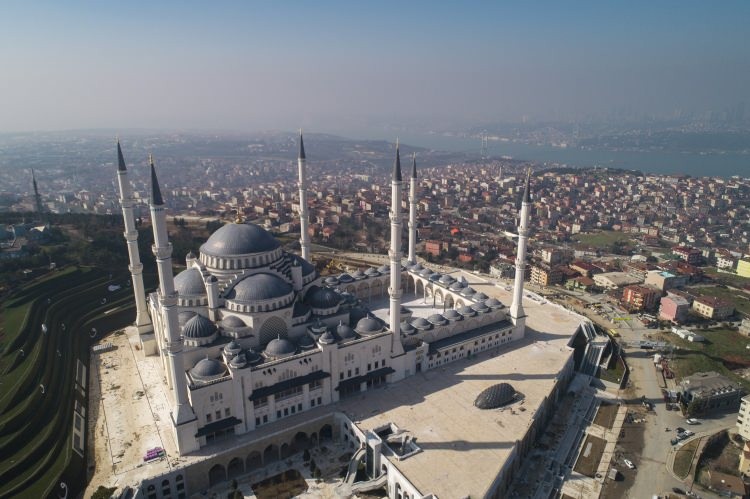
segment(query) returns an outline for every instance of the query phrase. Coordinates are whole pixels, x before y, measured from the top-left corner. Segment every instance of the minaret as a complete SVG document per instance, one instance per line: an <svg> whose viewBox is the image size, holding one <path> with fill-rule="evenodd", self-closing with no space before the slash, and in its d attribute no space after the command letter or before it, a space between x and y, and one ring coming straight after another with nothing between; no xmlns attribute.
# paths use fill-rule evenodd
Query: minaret
<svg viewBox="0 0 750 499"><path fill-rule="evenodd" d="M34 171L32 167L32 178L34 193L36 213L41 215L43 211L41 197L39 193Z"/></svg>
<svg viewBox="0 0 750 499"><path fill-rule="evenodd" d="M401 204L402 200L402 179L398 139L396 145L396 156L392 176L392 193L390 218L391 222L391 245L389 253L390 259L390 277L389 298L390 309L389 318L392 341L391 353L400 356L403 352L400 335L401 311L401 298L402 294L401 283L401 246L402 224Z"/></svg>
<svg viewBox="0 0 750 499"><path fill-rule="evenodd" d="M299 183L300 220L301 230L301 234L300 241L302 258L310 263L310 247L309 224L309 218L306 191L307 187L306 166L306 160L302 132L300 129L298 163Z"/></svg>
<svg viewBox="0 0 750 499"><path fill-rule="evenodd" d="M417 183L416 160L416 153L413 154L412 171L410 181L409 208L409 220L408 224L409 232L408 262L412 264L416 264L416 255L415 251L417 232L416 227L417 223L416 219L417 215L417 201L416 197Z"/></svg>
<svg viewBox="0 0 750 499"><path fill-rule="evenodd" d="M530 169L527 174L521 207L518 234L518 245L515 272L513 299L510 309L510 316L515 326L525 326L525 316L522 303L524 280L526 268L526 248L529 231L529 214L531 205L530 196Z"/></svg>
<svg viewBox="0 0 750 499"><path fill-rule="evenodd" d="M117 143L118 167L118 182L125 228L124 236L126 240L130 263L129 268L131 275L136 306L136 314L135 325L140 333L150 332L153 328L149 314L145 296L145 289L142 274L143 266L140 260L138 248L138 234L135 223L134 210L134 204L131 185L127 177L127 171L119 140L118 138Z"/></svg>
<svg viewBox="0 0 750 499"><path fill-rule="evenodd" d="M158 294L165 329L164 334L168 367L174 394L174 403L172 411L172 417L175 427L196 419L188 401L187 387L177 313L177 294L175 290L171 258L172 246L168 239L165 207L158 183L152 157L149 155L152 191L150 202L150 208L154 240L153 250L156 260L160 284ZM182 454L183 449L178 442Z"/></svg>

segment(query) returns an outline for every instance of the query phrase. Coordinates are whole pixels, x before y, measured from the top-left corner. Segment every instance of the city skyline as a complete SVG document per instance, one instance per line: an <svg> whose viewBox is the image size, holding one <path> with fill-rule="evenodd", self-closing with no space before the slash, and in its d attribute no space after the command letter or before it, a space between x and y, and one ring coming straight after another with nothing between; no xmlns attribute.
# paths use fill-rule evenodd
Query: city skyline
<svg viewBox="0 0 750 499"><path fill-rule="evenodd" d="M748 100L750 56L743 21L748 5L735 1L710 6L693 2L605 6L593 3L571 9L553 4L513 6L479 2L457 6L416 3L407 5L381 4L377 8L333 2L313 7L302 4L267 5L226 2L216 5L136 2L117 6L96 6L76 3L10 4L0 23L0 53L7 73L0 86L4 110L0 132L90 128L179 128L259 130L302 127L334 132L349 130L365 131L398 125L439 129L502 121L577 119L623 115L669 115L730 108Z"/></svg>

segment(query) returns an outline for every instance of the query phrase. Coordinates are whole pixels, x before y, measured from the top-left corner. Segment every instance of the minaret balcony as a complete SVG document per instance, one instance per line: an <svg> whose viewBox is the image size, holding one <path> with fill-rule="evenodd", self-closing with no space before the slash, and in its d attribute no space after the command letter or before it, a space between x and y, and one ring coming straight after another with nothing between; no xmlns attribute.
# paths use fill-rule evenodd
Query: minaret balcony
<svg viewBox="0 0 750 499"><path fill-rule="evenodd" d="M171 257L172 251L172 244L170 241L166 246L162 246L158 247L155 245L152 246L152 251L157 259L166 259Z"/></svg>

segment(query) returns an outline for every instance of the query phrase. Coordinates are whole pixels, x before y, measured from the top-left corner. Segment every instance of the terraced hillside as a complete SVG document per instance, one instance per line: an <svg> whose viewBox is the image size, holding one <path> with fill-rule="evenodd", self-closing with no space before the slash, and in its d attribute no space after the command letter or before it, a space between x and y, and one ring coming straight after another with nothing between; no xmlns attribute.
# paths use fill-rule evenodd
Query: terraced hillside
<svg viewBox="0 0 750 499"><path fill-rule="evenodd" d="M32 284L14 295L3 304L0 361L0 498L25 497L76 496L85 484L85 443L89 353L94 328L99 334L124 327L133 321L135 314L128 274L110 274L96 269L68 268ZM122 285L120 289L113 292L107 291L110 284Z"/></svg>

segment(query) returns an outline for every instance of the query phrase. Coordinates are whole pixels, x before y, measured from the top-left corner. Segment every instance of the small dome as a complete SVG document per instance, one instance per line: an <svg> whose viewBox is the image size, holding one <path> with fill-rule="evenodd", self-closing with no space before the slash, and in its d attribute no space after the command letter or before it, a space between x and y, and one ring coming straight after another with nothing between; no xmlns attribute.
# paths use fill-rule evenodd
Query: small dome
<svg viewBox="0 0 750 499"><path fill-rule="evenodd" d="M230 362L230 366L234 368L242 368L246 366L247 364L247 360L245 354L239 354L232 358Z"/></svg>
<svg viewBox="0 0 750 499"><path fill-rule="evenodd" d="M385 264L377 268L378 272L379 272L384 275L389 273L390 271L390 266L387 264Z"/></svg>
<svg viewBox="0 0 750 499"><path fill-rule="evenodd" d="M432 324L426 319L422 317L419 317L413 320L412 319L411 325L420 330L428 330L432 328Z"/></svg>
<svg viewBox="0 0 750 499"><path fill-rule="evenodd" d="M180 296L201 296L206 294L205 286L201 272L196 268L192 267L181 272L174 277L174 281L175 289Z"/></svg>
<svg viewBox="0 0 750 499"><path fill-rule="evenodd" d="M354 279L351 275L347 273L343 273L338 276L338 278L339 282L344 283L350 283L354 281Z"/></svg>
<svg viewBox="0 0 750 499"><path fill-rule="evenodd" d="M321 335L318 339L319 343L326 345L328 345L336 343L336 339L330 331L327 331Z"/></svg>
<svg viewBox="0 0 750 499"><path fill-rule="evenodd" d="M250 349L246 351L244 355L246 359L249 364L254 365L262 362L263 359L261 355L253 350Z"/></svg>
<svg viewBox="0 0 750 499"><path fill-rule="evenodd" d="M360 334L366 335L381 332L383 328L383 326L379 320L371 316L367 316L359 320L355 328L355 331Z"/></svg>
<svg viewBox="0 0 750 499"><path fill-rule="evenodd" d="M183 336L187 338L207 338L213 335L217 330L217 326L211 321L202 315L196 314L197 315L186 322L183 329Z"/></svg>
<svg viewBox="0 0 750 499"><path fill-rule="evenodd" d="M471 286L465 288L459 293L463 296L470 296L475 294L476 292Z"/></svg>
<svg viewBox="0 0 750 499"><path fill-rule="evenodd" d="M374 267L369 267L371 268L366 269L364 273L368 276L373 277L377 277L381 275Z"/></svg>
<svg viewBox="0 0 750 499"><path fill-rule="evenodd" d="M400 330L402 334L406 335L410 335L416 333L416 328L409 323L405 321L402 321L400 325Z"/></svg>
<svg viewBox="0 0 750 499"><path fill-rule="evenodd" d="M321 309L330 309L336 307L341 301L341 296L333 290L329 288L321 288L316 286L315 288L310 290L305 296L305 302L314 308Z"/></svg>
<svg viewBox="0 0 750 499"><path fill-rule="evenodd" d="M456 281L454 280L456 279L451 276L446 274L447 275L442 275L439 280L440 283L443 284L447 285L451 284Z"/></svg>
<svg viewBox="0 0 750 499"><path fill-rule="evenodd" d="M483 303L486 305L490 308L495 309L501 308L504 306L503 305L500 301L495 298L491 298L487 300Z"/></svg>
<svg viewBox="0 0 750 499"><path fill-rule="evenodd" d="M296 351L296 346L289 340L282 338L278 338L270 341L265 348L264 352L267 356L275 358L284 358L293 355Z"/></svg>
<svg viewBox="0 0 750 499"><path fill-rule="evenodd" d="M317 318L314 324L310 326L311 331L316 334L320 334L324 333L327 329L327 328L326 324L321 321L320 318Z"/></svg>
<svg viewBox="0 0 750 499"><path fill-rule="evenodd" d="M225 344L224 350L223 348L225 354L230 355L237 355L242 349L241 345L237 342L237 341L233 340L231 342L226 345Z"/></svg>
<svg viewBox="0 0 750 499"><path fill-rule="evenodd" d="M433 314L429 316L427 320L431 323L438 326L443 325L447 323L447 319L440 314Z"/></svg>
<svg viewBox="0 0 750 499"><path fill-rule="evenodd" d="M434 273L431 269L427 268L424 268L423 270L419 272L419 275L423 277L427 277L433 274Z"/></svg>
<svg viewBox="0 0 750 499"><path fill-rule="evenodd" d="M464 287L460 281L456 281L451 284L450 283L449 289L453 291L460 291Z"/></svg>
<svg viewBox="0 0 750 499"><path fill-rule="evenodd" d="M342 339L346 339L355 338L356 336L355 331L348 325L342 323L344 322L340 322L336 329L336 335Z"/></svg>
<svg viewBox="0 0 750 499"><path fill-rule="evenodd" d="M416 263L409 269L412 271L417 273L423 270L424 268L422 264L420 263Z"/></svg>
<svg viewBox="0 0 750 499"><path fill-rule="evenodd" d="M257 273L249 276L238 283L231 289L227 295L227 300L242 302L253 302L262 301L280 298L290 295L293 291L292 286L278 276L267 273Z"/></svg>
<svg viewBox="0 0 750 499"><path fill-rule="evenodd" d="M205 381L221 377L226 371L225 366L221 363L214 359L205 358L198 361L194 367L190 371L191 376L199 380Z"/></svg>
<svg viewBox="0 0 750 499"><path fill-rule="evenodd" d="M463 318L459 312L454 309L447 309L442 315L447 319L451 321L455 321L460 320Z"/></svg>
<svg viewBox="0 0 750 499"><path fill-rule="evenodd" d="M462 307L457 310L459 314L460 314L464 317L472 317L476 315L476 311L472 308L468 306L463 306L465 307Z"/></svg>
<svg viewBox="0 0 750 499"><path fill-rule="evenodd" d="M477 408L484 409L492 409L504 406L512 402L520 396L511 385L507 383L500 383L489 387L482 391L477 397L474 404Z"/></svg>
<svg viewBox="0 0 750 499"><path fill-rule="evenodd" d="M477 300L483 301L487 299L488 299L488 297L485 293L481 292L479 292L472 296L472 299Z"/></svg>
<svg viewBox="0 0 750 499"><path fill-rule="evenodd" d="M257 225L249 223L229 223L216 230L200 248L201 253L218 257L262 253L274 250L279 247L279 243L269 232Z"/></svg>
<svg viewBox="0 0 750 499"><path fill-rule="evenodd" d="M339 284L339 281L337 277L333 276L328 276L324 281L325 284L327 285L334 286Z"/></svg>
<svg viewBox="0 0 750 499"><path fill-rule="evenodd" d="M178 322L180 326L184 326L186 322L192 318L197 315L197 313L193 311L189 311L185 310L187 311L182 311L178 313Z"/></svg>
<svg viewBox="0 0 750 499"><path fill-rule="evenodd" d="M364 272L358 269L357 271L352 274L352 277L356 280L361 280L366 278L367 276Z"/></svg>
<svg viewBox="0 0 750 499"><path fill-rule="evenodd" d="M307 334L303 334L297 341L298 346L303 350L307 350L315 347L315 343L311 337Z"/></svg>
<svg viewBox="0 0 750 499"><path fill-rule="evenodd" d="M484 313L489 311L490 310L488 306L483 303L485 302L480 302L478 303L472 304L471 307L472 309L478 312Z"/></svg>
<svg viewBox="0 0 750 499"><path fill-rule="evenodd" d="M244 321L238 317L230 315L223 318L221 325L226 328L230 329L234 329L246 327L246 325Z"/></svg>

